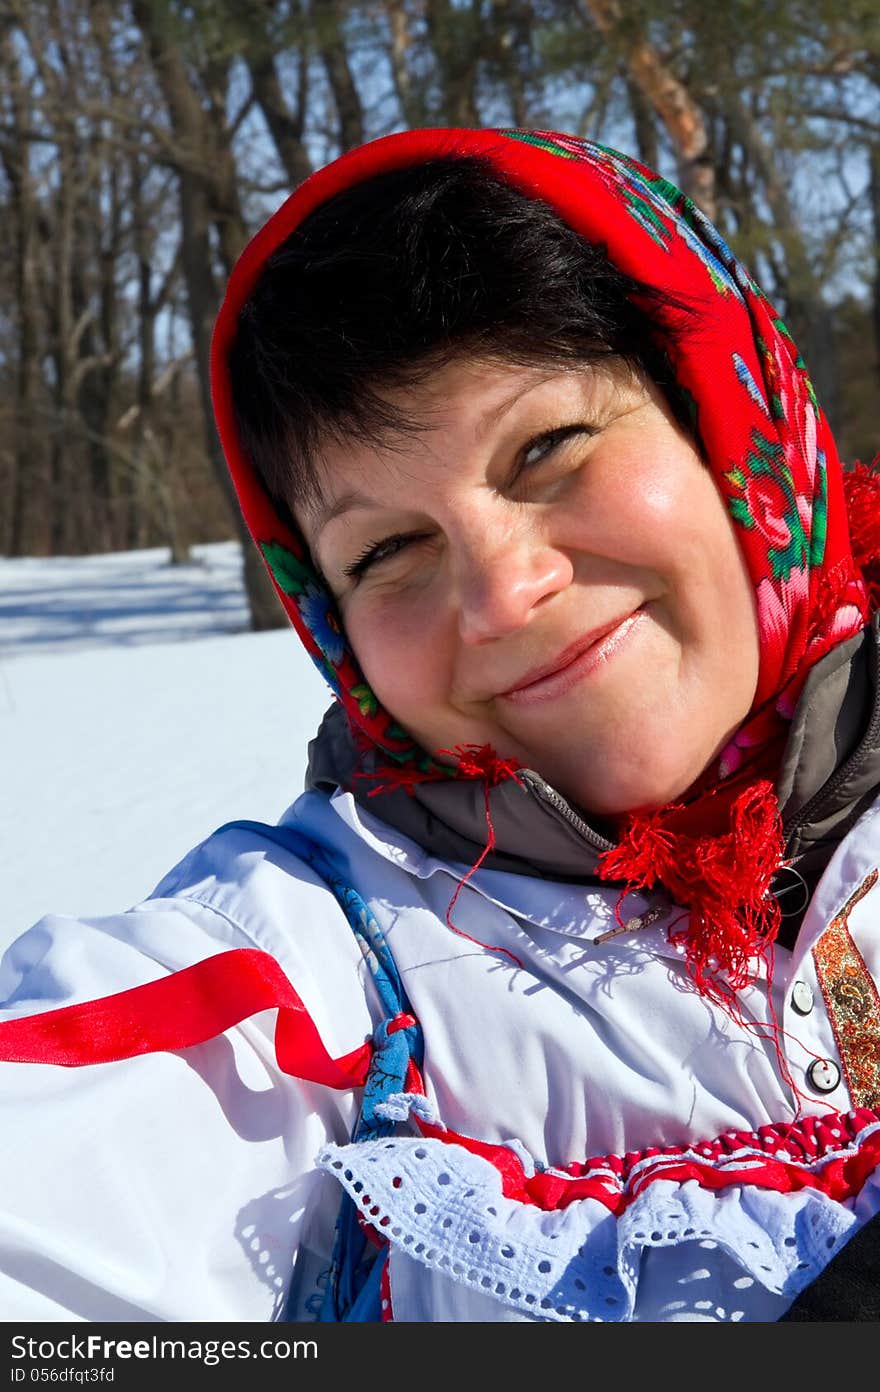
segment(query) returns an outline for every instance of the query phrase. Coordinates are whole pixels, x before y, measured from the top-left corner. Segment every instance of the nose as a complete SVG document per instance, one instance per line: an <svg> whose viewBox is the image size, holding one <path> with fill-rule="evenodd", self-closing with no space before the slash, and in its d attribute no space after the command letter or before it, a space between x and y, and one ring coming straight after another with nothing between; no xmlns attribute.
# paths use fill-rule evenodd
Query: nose
<svg viewBox="0 0 880 1392"><path fill-rule="evenodd" d="M573 577L573 564L564 552L529 534L521 535L507 530L494 539L484 534L471 545L460 559L458 592L460 635L465 644L477 645L510 635L525 625L536 608L569 585Z"/></svg>

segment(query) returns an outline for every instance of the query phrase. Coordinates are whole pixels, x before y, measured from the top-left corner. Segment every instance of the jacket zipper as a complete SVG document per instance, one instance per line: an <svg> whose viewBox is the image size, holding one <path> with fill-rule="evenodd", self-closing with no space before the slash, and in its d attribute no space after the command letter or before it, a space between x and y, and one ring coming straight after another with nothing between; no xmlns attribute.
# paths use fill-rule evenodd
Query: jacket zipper
<svg viewBox="0 0 880 1392"><path fill-rule="evenodd" d="M524 780L529 788L543 801L550 806L596 851L602 853L613 849L614 844L593 830L571 807L567 802L555 789L532 770L523 770Z"/></svg>

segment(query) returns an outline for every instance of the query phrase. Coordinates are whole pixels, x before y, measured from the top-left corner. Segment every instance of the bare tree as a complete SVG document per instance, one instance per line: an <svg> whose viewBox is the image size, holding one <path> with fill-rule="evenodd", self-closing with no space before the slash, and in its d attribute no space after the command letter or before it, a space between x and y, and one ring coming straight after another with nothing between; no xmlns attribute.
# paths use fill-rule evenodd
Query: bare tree
<svg viewBox="0 0 880 1392"><path fill-rule="evenodd" d="M181 232L181 258L189 312L191 335L201 394L207 451L219 485L227 499L233 523L242 542L245 580L253 629L274 628L287 621L267 574L251 542L237 505L232 482L213 423L210 392L210 342L213 323L221 296L215 273L211 233L216 231L225 272L229 273L246 240L247 230L240 207L231 142L225 122L229 56L208 52L201 74L186 65L173 24L170 7L152 0L133 0L132 12L141 29L166 105L173 143L163 158L174 166L178 180ZM204 81L201 93L195 83L200 78Z"/></svg>
<svg viewBox="0 0 880 1392"><path fill-rule="evenodd" d="M192 541L230 535L241 538L254 626L285 622L255 549L245 535L213 424L208 379L209 340L227 275L252 229L320 160L387 131L412 126L555 125L631 151L689 192L756 272L800 343L836 430L860 443L876 436L880 327L880 30L872 4L841 7L838 0L781 0L714 6L693 0L181 0L6 0L0 8L0 209L7 231L6 256L0 264L0 548L13 554L163 544L183 559Z"/></svg>

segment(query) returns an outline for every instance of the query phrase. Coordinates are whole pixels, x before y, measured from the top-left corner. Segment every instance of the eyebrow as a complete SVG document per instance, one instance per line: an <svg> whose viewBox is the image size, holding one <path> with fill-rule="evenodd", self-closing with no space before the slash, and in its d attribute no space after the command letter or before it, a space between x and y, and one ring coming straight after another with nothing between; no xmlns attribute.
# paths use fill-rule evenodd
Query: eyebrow
<svg viewBox="0 0 880 1392"><path fill-rule="evenodd" d="M315 528L315 539L330 522L349 511L364 510L378 506L375 500L357 490L348 490L332 503L314 508ZM560 374L559 367L546 369L539 380L523 391L519 386L496 405L486 411L480 419L476 431L477 438L482 440L498 423L511 408L527 395Z"/></svg>
<svg viewBox="0 0 880 1392"><path fill-rule="evenodd" d="M356 490L349 490L344 493L333 503L316 510L315 523L315 532L316 536L335 518L351 510L372 508L376 506L375 500Z"/></svg>

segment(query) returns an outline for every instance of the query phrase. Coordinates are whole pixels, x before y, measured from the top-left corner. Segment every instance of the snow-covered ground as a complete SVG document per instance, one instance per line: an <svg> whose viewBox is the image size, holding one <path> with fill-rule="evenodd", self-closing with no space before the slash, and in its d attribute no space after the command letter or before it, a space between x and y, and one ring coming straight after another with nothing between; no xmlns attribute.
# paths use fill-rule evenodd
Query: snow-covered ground
<svg viewBox="0 0 880 1392"><path fill-rule="evenodd" d="M302 789L307 746L330 699L328 689L289 628L259 635L248 632L238 544L231 542L194 547L192 565L170 566L164 549L80 558L0 560L0 940L7 941L46 912L95 915L124 908L142 898L186 851L223 822L240 816L274 821Z"/></svg>

